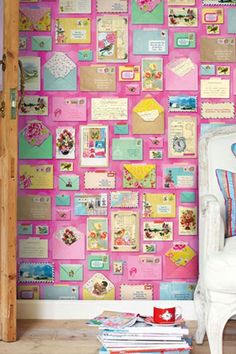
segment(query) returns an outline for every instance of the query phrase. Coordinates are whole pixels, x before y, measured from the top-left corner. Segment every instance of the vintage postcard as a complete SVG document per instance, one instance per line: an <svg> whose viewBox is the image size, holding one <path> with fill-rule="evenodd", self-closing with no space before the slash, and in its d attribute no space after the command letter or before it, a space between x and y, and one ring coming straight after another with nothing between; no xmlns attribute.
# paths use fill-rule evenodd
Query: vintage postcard
<svg viewBox="0 0 236 354"><path fill-rule="evenodd" d="M56 96L52 97L52 117L53 121L63 122L64 121L86 121L87 119L87 101L86 97L54 97Z"/></svg>
<svg viewBox="0 0 236 354"><path fill-rule="evenodd" d="M198 10L197 8L189 7L182 8L178 7L169 7L168 10L168 25L171 27L197 27L198 25Z"/></svg>
<svg viewBox="0 0 236 354"><path fill-rule="evenodd" d="M111 207L114 208L138 208L139 196L138 192L128 191L113 191L115 192L111 192Z"/></svg>
<svg viewBox="0 0 236 354"><path fill-rule="evenodd" d="M103 65L99 64L101 65L80 66L80 92L116 92L116 67L114 66Z"/></svg>
<svg viewBox="0 0 236 354"><path fill-rule="evenodd" d="M41 77L41 68L40 70L41 64L41 58L36 56L26 56L18 58L21 60L23 67L24 76L25 82L25 90L28 91L40 91L41 87L40 83Z"/></svg>
<svg viewBox="0 0 236 354"><path fill-rule="evenodd" d="M115 300L115 288L113 284L110 280L101 273L95 273L83 286L83 300Z"/></svg>
<svg viewBox="0 0 236 354"><path fill-rule="evenodd" d="M52 212L51 201L52 197L51 196L39 195L31 195L27 194L29 195L19 195L18 198L18 219L19 221L24 220L51 220Z"/></svg>
<svg viewBox="0 0 236 354"><path fill-rule="evenodd" d="M91 101L91 120L95 121L102 120L110 120L112 121L117 120L121 121L122 120L127 120L128 118L128 99L126 98L112 97L108 98L92 98Z"/></svg>
<svg viewBox="0 0 236 354"><path fill-rule="evenodd" d="M147 58L143 58L142 61L142 91L162 91L163 89L163 59L161 58L153 59Z"/></svg>
<svg viewBox="0 0 236 354"><path fill-rule="evenodd" d="M231 36L229 37L224 36L212 37L202 36L200 39L200 58L202 62L210 62L231 63L236 61L236 41L235 37Z"/></svg>
<svg viewBox="0 0 236 354"><path fill-rule="evenodd" d="M85 0L87 1L81 0L59 0L59 12L62 14L90 14L91 12L91 1L93 0Z"/></svg>
<svg viewBox="0 0 236 354"><path fill-rule="evenodd" d="M140 65L121 65L123 66L119 66L119 81L126 82L126 81L131 82L141 81L140 80L141 75L140 70Z"/></svg>
<svg viewBox="0 0 236 354"><path fill-rule="evenodd" d="M201 114L202 118L207 119L234 119L235 115L235 106L234 102L202 102L201 107Z"/></svg>
<svg viewBox="0 0 236 354"><path fill-rule="evenodd" d="M19 115L27 115L34 116L32 115L43 116L47 116L48 114L48 97L44 96L26 96L28 95L24 96L23 100L19 109Z"/></svg>
<svg viewBox="0 0 236 354"><path fill-rule="evenodd" d="M89 271L110 270L110 256L106 254L90 254L87 259L88 265L88 269Z"/></svg>
<svg viewBox="0 0 236 354"><path fill-rule="evenodd" d="M74 199L74 215L79 216L77 215L92 216L106 216L107 214L107 209L108 205L107 194L103 193L99 194L100 193L88 194L84 194L80 193L82 194L75 194Z"/></svg>
<svg viewBox="0 0 236 354"><path fill-rule="evenodd" d="M100 13L124 13L128 12L128 0L96 0L96 4L97 12Z"/></svg>
<svg viewBox="0 0 236 354"><path fill-rule="evenodd" d="M145 221L143 224L143 240L146 241L169 241L173 239L173 222L167 221Z"/></svg>
<svg viewBox="0 0 236 354"><path fill-rule="evenodd" d="M84 185L85 189L115 189L116 185L116 172L112 171L109 171L98 170L94 171L86 171L84 175Z"/></svg>
<svg viewBox="0 0 236 354"><path fill-rule="evenodd" d="M214 77L207 79L201 79L200 82L200 86L201 98L208 98L206 99L213 98L230 98L230 80L228 79L222 79L224 78L217 76L219 77Z"/></svg>
<svg viewBox="0 0 236 354"><path fill-rule="evenodd" d="M190 282L161 282L160 285L160 300L193 300L194 296L194 292L196 287L196 283Z"/></svg>
<svg viewBox="0 0 236 354"><path fill-rule="evenodd" d="M177 48L187 49L188 48L196 48L196 33L194 32L175 32L174 35L174 47Z"/></svg>
<svg viewBox="0 0 236 354"><path fill-rule="evenodd" d="M48 240L46 239L41 239L37 237L30 237L28 238L19 240L19 258L28 258L48 258Z"/></svg>
<svg viewBox="0 0 236 354"><path fill-rule="evenodd" d="M108 250L108 220L109 219L100 217L98 218L93 217L89 217L88 219L87 217L87 250L90 251L103 251Z"/></svg>
<svg viewBox="0 0 236 354"><path fill-rule="evenodd" d="M224 11L222 8L216 7L204 7L202 10L202 23L205 24L223 24L224 22Z"/></svg>
<svg viewBox="0 0 236 354"><path fill-rule="evenodd" d="M179 235L197 235L197 208L195 207L184 207L180 206L179 209Z"/></svg>
<svg viewBox="0 0 236 354"><path fill-rule="evenodd" d="M19 179L20 189L53 189L54 187L53 179L54 177L53 168L55 167L52 165L37 165L23 164L19 166Z"/></svg>
<svg viewBox="0 0 236 354"><path fill-rule="evenodd" d="M17 286L17 295L18 299L29 300L39 300L39 286L27 285L19 285L21 286Z"/></svg>
<svg viewBox="0 0 236 354"><path fill-rule="evenodd" d="M144 193L143 196L143 217L146 218L174 218L176 215L176 196L175 194L167 193L162 194L150 193Z"/></svg>
<svg viewBox="0 0 236 354"><path fill-rule="evenodd" d="M154 293L153 285L151 284L121 284L120 289L120 300L153 300L153 291Z"/></svg>
<svg viewBox="0 0 236 354"><path fill-rule="evenodd" d="M19 268L19 282L22 283L29 283L27 282L40 283L42 282L46 283L50 282L50 283L54 281L54 269L53 264L49 263L28 263L24 262L26 263L20 263Z"/></svg>
<svg viewBox="0 0 236 354"><path fill-rule="evenodd" d="M168 54L168 45L169 39L168 34L168 30L161 29L155 28L150 29L148 28L145 28L141 29L134 29L133 32L133 49L134 55L150 55L155 56Z"/></svg>
<svg viewBox="0 0 236 354"><path fill-rule="evenodd" d="M185 96L179 95L181 96L169 96L168 100L169 108L169 112L197 112L197 96Z"/></svg>
<svg viewBox="0 0 236 354"><path fill-rule="evenodd" d="M121 138L113 138L112 141L112 160L116 161L127 160L132 160L134 161L139 160L143 160L143 139L141 138L137 138L129 137L127 138L123 137Z"/></svg>
<svg viewBox="0 0 236 354"><path fill-rule="evenodd" d="M205 5L218 5L225 6L232 5L236 5L236 0L202 0L204 6Z"/></svg>
<svg viewBox="0 0 236 354"><path fill-rule="evenodd" d="M163 188L171 189L180 188L184 189L185 188L196 188L197 177L196 172L196 166L194 165L188 164L184 163L186 164L172 164L164 165L163 168Z"/></svg>
<svg viewBox="0 0 236 354"><path fill-rule="evenodd" d="M137 252L139 249L139 213L135 211L118 211L116 212L112 212L111 219L111 239L112 244L111 249L116 252Z"/></svg>

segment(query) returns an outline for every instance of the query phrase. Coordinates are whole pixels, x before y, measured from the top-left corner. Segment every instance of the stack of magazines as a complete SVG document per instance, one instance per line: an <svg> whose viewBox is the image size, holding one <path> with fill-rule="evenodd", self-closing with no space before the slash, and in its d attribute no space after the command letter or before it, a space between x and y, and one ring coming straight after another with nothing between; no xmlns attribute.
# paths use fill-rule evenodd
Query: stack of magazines
<svg viewBox="0 0 236 354"><path fill-rule="evenodd" d="M150 353L155 354L189 354L191 349L191 340L188 328L186 327L182 318L177 318L174 324L162 325L154 323L152 317L145 317L129 313L110 312L105 312L87 323L90 325L95 325L99 326L98 340L101 342L102 346L98 354L132 354L139 353L146 354Z"/></svg>

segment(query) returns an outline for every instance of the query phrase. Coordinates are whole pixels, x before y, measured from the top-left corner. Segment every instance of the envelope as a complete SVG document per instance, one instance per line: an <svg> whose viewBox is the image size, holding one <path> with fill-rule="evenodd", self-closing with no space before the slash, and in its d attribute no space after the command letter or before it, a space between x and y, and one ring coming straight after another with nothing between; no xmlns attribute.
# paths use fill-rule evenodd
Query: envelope
<svg viewBox="0 0 236 354"><path fill-rule="evenodd" d="M155 1L149 2L151 3L150 8L145 9L144 7L140 6L138 1L136 0L132 0L132 23L135 24L163 24L164 22L164 0L158 1L153 0Z"/></svg>
<svg viewBox="0 0 236 354"><path fill-rule="evenodd" d="M109 171L98 170L94 171L86 171L84 177L84 183L85 189L115 189L116 183L116 173L112 171Z"/></svg>
<svg viewBox="0 0 236 354"><path fill-rule="evenodd" d="M228 28L227 32L231 34L232 33L236 34L236 20L235 22L236 14L236 9L234 8L235 9L231 8L228 8L227 11L228 16L227 17L228 21L227 19L227 28Z"/></svg>
<svg viewBox="0 0 236 354"><path fill-rule="evenodd" d="M115 300L115 288L114 286L109 279L105 277L102 273L95 273L83 286L83 300Z"/></svg>
<svg viewBox="0 0 236 354"><path fill-rule="evenodd" d="M19 136L19 159L52 159L53 155L52 148L52 135L48 128L40 121L36 120L29 121L24 128L20 131ZM35 132L33 136L31 132L32 128Z"/></svg>
<svg viewBox="0 0 236 354"><path fill-rule="evenodd" d="M224 22L224 11L222 8L216 7L211 8L209 7L204 7L202 10L202 23L205 24L223 24Z"/></svg>
<svg viewBox="0 0 236 354"><path fill-rule="evenodd" d="M69 225L62 227L54 233L52 243L52 258L55 259L70 259L70 260L74 259L78 260L79 259L84 259L85 255L85 238L83 234L74 226Z"/></svg>
<svg viewBox="0 0 236 354"><path fill-rule="evenodd" d="M126 123L116 123L114 126L114 134L117 135L125 135L129 134L129 125Z"/></svg>
<svg viewBox="0 0 236 354"><path fill-rule="evenodd" d="M31 285L20 285L16 287L18 288L17 289L18 299L31 300L39 300L39 286Z"/></svg>
<svg viewBox="0 0 236 354"><path fill-rule="evenodd" d="M27 7L23 7L23 5L20 9L19 28L20 31L51 31L51 10L49 7L45 7L39 6L33 5L35 6Z"/></svg>
<svg viewBox="0 0 236 354"><path fill-rule="evenodd" d="M165 67L165 89L169 91L198 91L198 66L194 63L193 63L191 59L186 57L180 57L182 58L177 58L168 63Z"/></svg>
<svg viewBox="0 0 236 354"><path fill-rule="evenodd" d="M70 196L68 195L56 195L56 206L70 206L71 200L70 201Z"/></svg>
<svg viewBox="0 0 236 354"><path fill-rule="evenodd" d="M54 166L52 165L35 165L25 164L19 166L19 171L20 189L52 189L54 188L53 181L54 173L53 175L53 170Z"/></svg>
<svg viewBox="0 0 236 354"><path fill-rule="evenodd" d="M20 223L19 225L18 223L18 234L21 235L32 235L33 233L33 225L31 224Z"/></svg>
<svg viewBox="0 0 236 354"><path fill-rule="evenodd" d="M56 212L56 220L59 221L67 221L71 220L71 210L69 209L57 209Z"/></svg>
<svg viewBox="0 0 236 354"><path fill-rule="evenodd" d="M152 284L148 284L147 283L143 284L121 284L120 287L120 299L123 300L153 300L154 292L154 288Z"/></svg>
<svg viewBox="0 0 236 354"><path fill-rule="evenodd" d="M96 1L97 11L99 13L119 13L128 12L128 0L98 0Z"/></svg>
<svg viewBox="0 0 236 354"><path fill-rule="evenodd" d="M51 220L51 198L50 196L40 195L19 195L18 198L18 212L17 219L21 221L22 220Z"/></svg>
<svg viewBox="0 0 236 354"><path fill-rule="evenodd" d="M216 68L214 64L202 64L200 67L200 75L203 76L211 76L215 75L215 72Z"/></svg>
<svg viewBox="0 0 236 354"><path fill-rule="evenodd" d="M124 164L123 167L123 188L156 188L156 165L152 164L145 164L141 165L133 164Z"/></svg>
<svg viewBox="0 0 236 354"><path fill-rule="evenodd" d="M164 109L151 95L147 95L132 109L132 126L133 134L164 134Z"/></svg>
<svg viewBox="0 0 236 354"><path fill-rule="evenodd" d="M171 259L165 256L164 258L163 271L163 277L166 279L197 279L198 275L198 260L196 256L184 266L178 266L174 263L171 260Z"/></svg>
<svg viewBox="0 0 236 354"><path fill-rule="evenodd" d="M194 203L196 201L196 197L195 192L181 192L180 197L181 204L182 203Z"/></svg>
<svg viewBox="0 0 236 354"><path fill-rule="evenodd" d="M61 175L57 178L59 178L59 184L58 186L59 190L79 190L79 176L75 175L70 175L66 174L68 175Z"/></svg>
<svg viewBox="0 0 236 354"><path fill-rule="evenodd" d="M78 55L78 60L81 61L93 61L93 51L89 49L82 49L84 50L79 50Z"/></svg>
<svg viewBox="0 0 236 354"><path fill-rule="evenodd" d="M90 18L57 18L55 19L56 23L56 36L55 38L56 44L86 44L90 43L91 39L91 22Z"/></svg>
<svg viewBox="0 0 236 354"><path fill-rule="evenodd" d="M53 95L52 100L52 117L53 121L86 121L87 117L87 101L86 97L54 97Z"/></svg>
<svg viewBox="0 0 236 354"><path fill-rule="evenodd" d="M56 52L46 63L44 66L44 91L77 91L77 67L75 63L64 53L60 52Z"/></svg>
<svg viewBox="0 0 236 354"><path fill-rule="evenodd" d="M236 41L235 37L210 37L202 36L200 39L200 60L203 62L235 62L236 60Z"/></svg>
<svg viewBox="0 0 236 354"><path fill-rule="evenodd" d="M134 55L155 55L168 54L168 30L154 29L149 30L151 29L143 28L145 29L137 29L133 30L133 51Z"/></svg>
<svg viewBox="0 0 236 354"><path fill-rule="evenodd" d="M113 138L112 141L112 160L116 161L117 160L142 160L143 158L143 140L139 138Z"/></svg>
<svg viewBox="0 0 236 354"><path fill-rule="evenodd" d="M60 281L82 281L83 279L83 265L81 264L60 264Z"/></svg>
<svg viewBox="0 0 236 354"><path fill-rule="evenodd" d="M90 66L80 66L80 91L85 92L89 91L90 92L112 92L116 91L116 70L115 66L99 65L92 65Z"/></svg>
<svg viewBox="0 0 236 354"><path fill-rule="evenodd" d="M126 81L133 82L140 81L140 66L138 65L122 65L124 66L119 66L119 81Z"/></svg>
<svg viewBox="0 0 236 354"><path fill-rule="evenodd" d="M132 281L135 280L158 280L162 279L162 257L160 256L148 255L141 255L137 256L128 256L127 264L128 274L128 279Z"/></svg>
<svg viewBox="0 0 236 354"><path fill-rule="evenodd" d="M87 1L81 0L59 0L59 5L58 3L59 11L62 14L84 14L91 13L91 1L93 0L85 0ZM53 0L55 1L57 0Z"/></svg>
<svg viewBox="0 0 236 354"><path fill-rule="evenodd" d="M32 36L32 51L51 51L52 49L52 37L50 36Z"/></svg>
<svg viewBox="0 0 236 354"><path fill-rule="evenodd" d="M181 49L188 48L196 48L196 33L194 32L175 32L174 35L174 48L183 48Z"/></svg>
<svg viewBox="0 0 236 354"><path fill-rule="evenodd" d="M109 270L110 268L110 259L109 255L104 254L100 255L96 254L97 255L88 255L88 270L92 271L93 270Z"/></svg>
<svg viewBox="0 0 236 354"><path fill-rule="evenodd" d="M148 218L174 218L176 215L176 196L175 194L167 193L162 193L164 194L158 193L144 193L143 196L143 217Z"/></svg>
<svg viewBox="0 0 236 354"><path fill-rule="evenodd" d="M78 300L79 298L79 288L78 286L60 285L46 285L44 288L44 290L43 299L48 300Z"/></svg>
<svg viewBox="0 0 236 354"><path fill-rule="evenodd" d="M190 282L161 282L160 285L160 300L169 300L173 301L178 300L193 300L194 292L196 287L196 283Z"/></svg>

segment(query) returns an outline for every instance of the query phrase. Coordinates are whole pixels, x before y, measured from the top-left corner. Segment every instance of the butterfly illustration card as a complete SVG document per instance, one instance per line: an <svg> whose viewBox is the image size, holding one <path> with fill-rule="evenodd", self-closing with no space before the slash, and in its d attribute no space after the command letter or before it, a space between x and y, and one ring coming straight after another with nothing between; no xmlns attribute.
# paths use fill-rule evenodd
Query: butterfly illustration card
<svg viewBox="0 0 236 354"><path fill-rule="evenodd" d="M179 235L197 235L197 208L195 207L184 207L180 206L179 209Z"/></svg>
<svg viewBox="0 0 236 354"><path fill-rule="evenodd" d="M151 193L144 193L143 196L143 217L148 218L174 218L176 215L176 195L174 194L169 193L163 194L157 193L159 194Z"/></svg>
<svg viewBox="0 0 236 354"><path fill-rule="evenodd" d="M167 221L163 221L156 220L152 221L145 221L143 224L143 240L146 241L169 241L173 239L173 222Z"/></svg>
<svg viewBox="0 0 236 354"><path fill-rule="evenodd" d="M111 229L112 247L112 251L119 252L137 252L139 249L139 216L138 212L134 211L119 211L115 212L112 212L111 217Z"/></svg>
<svg viewBox="0 0 236 354"><path fill-rule="evenodd" d="M87 250L90 251L107 251L108 249L108 220L107 218L97 217L88 217L87 220L87 232L86 236L87 240Z"/></svg>
<svg viewBox="0 0 236 354"><path fill-rule="evenodd" d="M52 189L54 188L53 179L54 176L53 171L53 165L37 165L23 164L19 166L19 179L20 189Z"/></svg>
<svg viewBox="0 0 236 354"><path fill-rule="evenodd" d="M61 127L56 129L56 158L59 159L74 159L75 157L75 129L72 127Z"/></svg>
<svg viewBox="0 0 236 354"><path fill-rule="evenodd" d="M195 165L185 164L175 164L171 165L164 165L163 168L163 187L166 188L170 189L175 188L195 188L196 186L196 167Z"/></svg>

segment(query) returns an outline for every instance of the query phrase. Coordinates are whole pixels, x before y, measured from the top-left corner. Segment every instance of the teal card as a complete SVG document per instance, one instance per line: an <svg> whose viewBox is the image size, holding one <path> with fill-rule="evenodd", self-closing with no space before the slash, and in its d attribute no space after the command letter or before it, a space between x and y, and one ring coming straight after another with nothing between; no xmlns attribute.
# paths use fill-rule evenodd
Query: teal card
<svg viewBox="0 0 236 354"><path fill-rule="evenodd" d="M52 37L50 36L32 36L32 51L51 51L52 49Z"/></svg>
<svg viewBox="0 0 236 354"><path fill-rule="evenodd" d="M93 51L89 49L86 50L86 49L82 50L79 50L78 55L78 60L81 61L93 61Z"/></svg>
<svg viewBox="0 0 236 354"><path fill-rule="evenodd" d="M70 196L68 195L56 195L56 206L70 206L71 200L70 201Z"/></svg>
<svg viewBox="0 0 236 354"><path fill-rule="evenodd" d="M132 23L135 24L164 24L164 1L162 0L157 4L153 4L156 3L151 1L149 5L146 1L143 5L135 0L132 0Z"/></svg>
<svg viewBox="0 0 236 354"><path fill-rule="evenodd" d="M79 176L75 175L70 175L66 174L68 175L60 175L59 178L59 190L79 190Z"/></svg>
<svg viewBox="0 0 236 354"><path fill-rule="evenodd" d="M129 128L128 124L124 123L118 123L114 125L114 134L119 135L124 135L129 134Z"/></svg>
<svg viewBox="0 0 236 354"><path fill-rule="evenodd" d="M180 199L182 204L183 203L194 203L196 200L196 196L195 192L181 192Z"/></svg>
<svg viewBox="0 0 236 354"><path fill-rule="evenodd" d="M46 140L45 140L40 144L42 145L37 145L33 146L27 142L24 136L23 132L22 131L19 135L19 159L52 159L53 155L52 135L49 135Z"/></svg>
<svg viewBox="0 0 236 354"><path fill-rule="evenodd" d="M235 22L236 16L236 9L234 8L230 9L228 9L228 33L236 33L236 20Z"/></svg>
<svg viewBox="0 0 236 354"><path fill-rule="evenodd" d="M202 64L200 67L200 75L205 76L210 76L215 75L215 73L216 69L214 64Z"/></svg>
<svg viewBox="0 0 236 354"><path fill-rule="evenodd" d="M83 265L81 264L60 264L60 281L82 281L83 279Z"/></svg>
<svg viewBox="0 0 236 354"><path fill-rule="evenodd" d="M88 258L88 270L109 270L110 268L110 266L109 255L89 255Z"/></svg>
<svg viewBox="0 0 236 354"><path fill-rule="evenodd" d="M143 140L140 138L113 138L112 141L112 160L143 160Z"/></svg>
<svg viewBox="0 0 236 354"><path fill-rule="evenodd" d="M20 223L22 224L18 224L18 234L21 235L32 235L33 233L33 225L31 224L26 224Z"/></svg>
<svg viewBox="0 0 236 354"><path fill-rule="evenodd" d="M44 288L44 292L43 299L48 300L78 300L79 298L79 288L78 286L60 285L46 285Z"/></svg>
<svg viewBox="0 0 236 354"><path fill-rule="evenodd" d="M174 48L195 48L196 46L196 33L194 32L175 32L174 35Z"/></svg>

